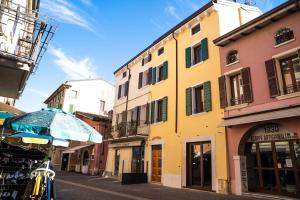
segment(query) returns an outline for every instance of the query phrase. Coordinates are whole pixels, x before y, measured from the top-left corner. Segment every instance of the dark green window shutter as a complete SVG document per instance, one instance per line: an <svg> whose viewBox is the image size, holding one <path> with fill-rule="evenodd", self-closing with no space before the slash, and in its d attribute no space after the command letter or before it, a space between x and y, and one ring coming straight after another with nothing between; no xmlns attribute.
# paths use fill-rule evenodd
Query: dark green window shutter
<svg viewBox="0 0 300 200"><path fill-rule="evenodd" d="M222 76L218 78L219 80L219 89L220 103L220 107L223 108L227 107L227 99L226 84L226 78L224 74L223 76Z"/></svg>
<svg viewBox="0 0 300 200"><path fill-rule="evenodd" d="M192 88L186 88L186 115L189 116L192 114Z"/></svg>
<svg viewBox="0 0 300 200"><path fill-rule="evenodd" d="M149 68L148 72L147 83L149 86L152 82L152 68Z"/></svg>
<svg viewBox="0 0 300 200"><path fill-rule="evenodd" d="M209 39L205 38L203 40L202 38L201 45L201 57L202 61L207 60L208 58L208 40Z"/></svg>
<svg viewBox="0 0 300 200"><path fill-rule="evenodd" d="M156 67L152 68L152 84L154 85L156 82Z"/></svg>
<svg viewBox="0 0 300 200"><path fill-rule="evenodd" d="M149 124L150 110L150 105L148 102L146 105L146 119L145 124Z"/></svg>
<svg viewBox="0 0 300 200"><path fill-rule="evenodd" d="M167 117L168 107L168 97L164 97L163 99L162 106L162 121L167 121Z"/></svg>
<svg viewBox="0 0 300 200"><path fill-rule="evenodd" d="M190 68L191 66L191 47L187 47L189 48L186 48L185 52L186 56L186 68Z"/></svg>
<svg viewBox="0 0 300 200"><path fill-rule="evenodd" d="M125 86L125 96L128 96L129 86L129 81L126 81Z"/></svg>
<svg viewBox="0 0 300 200"><path fill-rule="evenodd" d="M244 101L245 103L249 103L253 102L253 95L252 91L251 76L250 67L246 67L248 68L243 68L241 71L242 79L242 83L244 95Z"/></svg>
<svg viewBox="0 0 300 200"><path fill-rule="evenodd" d="M168 61L165 61L163 64L163 70L162 68L163 72L162 70L163 75L162 73L162 79L165 80L168 78Z"/></svg>
<svg viewBox="0 0 300 200"><path fill-rule="evenodd" d="M139 75L138 86L138 88L139 90L142 86L143 76L143 72L140 72Z"/></svg>
<svg viewBox="0 0 300 200"><path fill-rule="evenodd" d="M209 81L205 82L204 82L203 86L204 94L204 111L207 112L211 111L212 110L212 106L211 91L211 82Z"/></svg>
<svg viewBox="0 0 300 200"><path fill-rule="evenodd" d="M155 101L152 101L151 104L151 124L155 122Z"/></svg>

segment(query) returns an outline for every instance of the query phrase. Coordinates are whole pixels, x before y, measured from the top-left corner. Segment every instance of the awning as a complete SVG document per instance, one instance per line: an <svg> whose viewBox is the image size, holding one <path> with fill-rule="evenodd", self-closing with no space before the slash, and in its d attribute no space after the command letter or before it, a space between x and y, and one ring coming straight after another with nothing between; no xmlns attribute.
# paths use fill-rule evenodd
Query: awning
<svg viewBox="0 0 300 200"><path fill-rule="evenodd" d="M69 148L62 152L64 154L71 153L75 153L76 150L80 150L80 149L88 147L93 145L95 144L89 144L87 145L82 145Z"/></svg>
<svg viewBox="0 0 300 200"><path fill-rule="evenodd" d="M289 108L287 109L274 111L256 114L244 116L237 117L229 119L225 119L220 125L221 127L232 126L236 125L252 123L257 122L273 120L278 119L293 117L300 116L300 107L296 107L298 108Z"/></svg>

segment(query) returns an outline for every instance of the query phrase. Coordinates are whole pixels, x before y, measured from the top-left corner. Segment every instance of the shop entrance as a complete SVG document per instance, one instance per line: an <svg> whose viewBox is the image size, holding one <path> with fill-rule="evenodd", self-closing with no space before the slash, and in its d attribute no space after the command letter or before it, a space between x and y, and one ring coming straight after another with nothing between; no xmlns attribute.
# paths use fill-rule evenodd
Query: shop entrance
<svg viewBox="0 0 300 200"><path fill-rule="evenodd" d="M245 146L245 154L247 163L248 191L270 193L298 197L300 197L300 139L296 139L296 135L288 130L278 125L269 125L258 128L248 140Z"/></svg>
<svg viewBox="0 0 300 200"><path fill-rule="evenodd" d="M118 176L119 174L119 169L120 155L120 149L116 149L115 152L115 161L114 165L115 163L114 168L114 176Z"/></svg>
<svg viewBox="0 0 300 200"><path fill-rule="evenodd" d="M198 142L196 143L187 143L187 186L202 189L211 190L212 186L212 180L211 182L212 177L211 158L211 142Z"/></svg>

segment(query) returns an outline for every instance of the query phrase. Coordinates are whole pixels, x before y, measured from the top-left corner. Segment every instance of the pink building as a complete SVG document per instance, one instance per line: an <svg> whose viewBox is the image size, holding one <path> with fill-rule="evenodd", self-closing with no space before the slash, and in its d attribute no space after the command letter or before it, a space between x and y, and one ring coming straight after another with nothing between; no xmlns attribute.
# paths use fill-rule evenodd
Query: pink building
<svg viewBox="0 0 300 200"><path fill-rule="evenodd" d="M287 2L238 28L214 40L215 44L220 46L221 57L222 75L219 80L221 106L224 110L224 122L220 125L226 127L231 192L237 194L242 194L248 192L257 192L296 197L300 198L300 61L300 1L287 1Z"/></svg>

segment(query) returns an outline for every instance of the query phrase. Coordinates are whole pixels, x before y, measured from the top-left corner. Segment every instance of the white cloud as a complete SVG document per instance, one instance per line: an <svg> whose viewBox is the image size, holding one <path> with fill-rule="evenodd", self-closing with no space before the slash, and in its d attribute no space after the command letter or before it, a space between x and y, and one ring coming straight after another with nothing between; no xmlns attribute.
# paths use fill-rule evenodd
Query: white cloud
<svg viewBox="0 0 300 200"><path fill-rule="evenodd" d="M91 6L92 4L92 0L80 0L82 4L84 4L86 6Z"/></svg>
<svg viewBox="0 0 300 200"><path fill-rule="evenodd" d="M38 95L44 98L46 98L50 95L49 94L43 91L33 88L27 88L26 90L30 92Z"/></svg>
<svg viewBox="0 0 300 200"><path fill-rule="evenodd" d="M172 16L178 20L181 20L181 18L176 11L176 8L174 6L170 5L166 7L165 10L166 13Z"/></svg>
<svg viewBox="0 0 300 200"><path fill-rule="evenodd" d="M54 62L57 65L61 68L67 76L67 78L72 79L77 79L96 78L97 76L94 67L89 57L86 57L80 60L77 60L67 55L61 49L53 48L55 47L50 47L49 52L55 57Z"/></svg>
<svg viewBox="0 0 300 200"><path fill-rule="evenodd" d="M77 7L76 7L65 0L44 0L42 1L41 2L41 8L46 10L51 13L49 14L51 15L60 21L71 24L79 26L86 29L90 31L94 31L94 29L91 23L92 18L86 14L81 10ZM87 0L84 1L88 2Z"/></svg>

